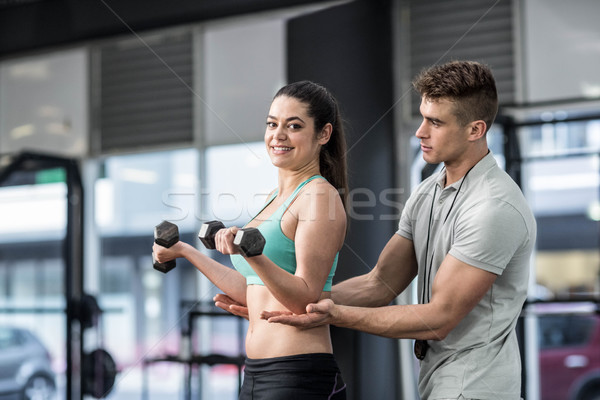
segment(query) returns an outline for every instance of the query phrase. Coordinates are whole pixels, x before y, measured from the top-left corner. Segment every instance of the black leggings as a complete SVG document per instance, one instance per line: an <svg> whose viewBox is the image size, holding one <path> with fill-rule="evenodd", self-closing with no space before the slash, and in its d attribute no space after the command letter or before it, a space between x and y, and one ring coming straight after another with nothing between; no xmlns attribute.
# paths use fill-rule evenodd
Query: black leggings
<svg viewBox="0 0 600 400"><path fill-rule="evenodd" d="M247 359L245 363L244 378L239 400L346 400L346 386L342 379L340 371L332 354L322 353L315 353L263 359Z"/></svg>

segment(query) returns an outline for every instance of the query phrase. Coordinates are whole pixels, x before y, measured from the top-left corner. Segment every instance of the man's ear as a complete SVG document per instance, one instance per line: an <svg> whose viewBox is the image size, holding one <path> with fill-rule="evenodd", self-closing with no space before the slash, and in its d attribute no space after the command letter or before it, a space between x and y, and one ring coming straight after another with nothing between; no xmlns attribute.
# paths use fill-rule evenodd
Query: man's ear
<svg viewBox="0 0 600 400"><path fill-rule="evenodd" d="M471 141L475 141L485 137L487 126L484 120L477 120L470 123L470 125L471 131L469 135L469 140Z"/></svg>
<svg viewBox="0 0 600 400"><path fill-rule="evenodd" d="M319 144L324 145L330 140L333 128L332 124L331 123L327 123L322 129L317 138Z"/></svg>

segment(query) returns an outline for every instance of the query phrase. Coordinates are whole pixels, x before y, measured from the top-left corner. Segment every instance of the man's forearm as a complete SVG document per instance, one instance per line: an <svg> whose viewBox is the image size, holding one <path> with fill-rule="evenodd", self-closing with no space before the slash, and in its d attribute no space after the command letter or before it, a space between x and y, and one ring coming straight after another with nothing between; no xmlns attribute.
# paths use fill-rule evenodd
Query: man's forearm
<svg viewBox="0 0 600 400"><path fill-rule="evenodd" d="M337 304L366 307L386 306L401 293L407 287L417 274L417 264L412 241L394 233L379 256L377 264L369 273L352 278L335 285L332 289L332 299Z"/></svg>
<svg viewBox="0 0 600 400"><path fill-rule="evenodd" d="M332 289L332 300L337 304L361 307L376 307L388 305L399 293L396 293L377 277L372 274L366 274L360 276L354 277L334 285Z"/></svg>
<svg viewBox="0 0 600 400"><path fill-rule="evenodd" d="M419 304L417 305L398 305L370 308L335 305L331 311L329 323L336 326L357 330L367 333L390 338L405 338L429 340L442 340L447 333L445 326L452 323L448 317L435 313L430 304Z"/></svg>

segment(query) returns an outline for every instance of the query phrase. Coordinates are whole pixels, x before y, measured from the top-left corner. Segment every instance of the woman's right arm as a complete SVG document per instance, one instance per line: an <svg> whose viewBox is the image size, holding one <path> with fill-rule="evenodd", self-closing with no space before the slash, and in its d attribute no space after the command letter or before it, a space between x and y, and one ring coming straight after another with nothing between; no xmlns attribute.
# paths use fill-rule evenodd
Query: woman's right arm
<svg viewBox="0 0 600 400"><path fill-rule="evenodd" d="M181 257L185 258L191 263L216 286L239 304L246 305L246 279L237 271L217 262L185 242L180 241L169 248L163 247L155 243L153 246L153 251L157 261L163 263Z"/></svg>

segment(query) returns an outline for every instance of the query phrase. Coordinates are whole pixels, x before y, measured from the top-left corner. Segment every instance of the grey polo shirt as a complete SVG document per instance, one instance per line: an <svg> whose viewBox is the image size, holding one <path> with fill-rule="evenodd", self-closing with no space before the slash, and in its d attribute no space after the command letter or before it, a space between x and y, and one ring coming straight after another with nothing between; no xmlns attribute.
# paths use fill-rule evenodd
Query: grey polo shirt
<svg viewBox="0 0 600 400"><path fill-rule="evenodd" d="M465 263L499 275L492 287L475 307L443 341L429 341L430 349L421 364L419 391L422 398L428 399L465 397L483 399L520 399L521 362L514 328L526 296L528 283L530 258L536 235L535 219L518 186L497 164L491 151L460 180L444 188L445 169L421 183L411 195L403 211L397 233L413 242L418 262L418 288L419 302L428 302L431 295L431 286L437 271L445 257L449 254Z"/></svg>

